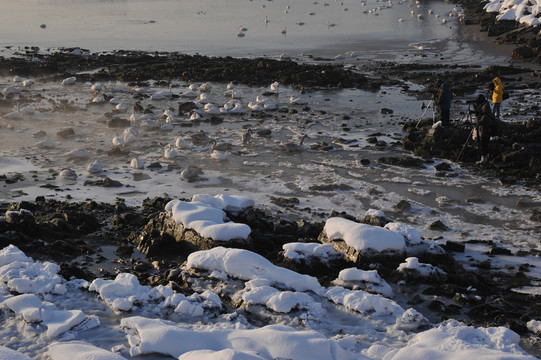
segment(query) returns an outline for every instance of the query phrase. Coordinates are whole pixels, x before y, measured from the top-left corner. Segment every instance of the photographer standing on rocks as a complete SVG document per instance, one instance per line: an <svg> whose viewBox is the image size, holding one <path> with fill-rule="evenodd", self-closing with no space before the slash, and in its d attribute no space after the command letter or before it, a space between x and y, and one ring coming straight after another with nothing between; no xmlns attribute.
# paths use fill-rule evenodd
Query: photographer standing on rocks
<svg viewBox="0 0 541 360"><path fill-rule="evenodd" d="M444 126L450 126L450 112L451 104L453 97L452 93L449 91L449 87L447 83L443 82L440 86L434 102L438 105L439 109L439 118L443 125Z"/></svg>
<svg viewBox="0 0 541 360"><path fill-rule="evenodd" d="M501 103L503 102L503 98L504 90L501 79L499 77L495 77L493 80L494 87L492 97L493 107L492 112L495 117L499 120L501 115L500 112Z"/></svg>
<svg viewBox="0 0 541 360"><path fill-rule="evenodd" d="M484 164L488 162L490 156L489 151L489 142L491 137L497 134L497 120L491 111L489 103L486 101L478 103L479 112L476 111L475 130L474 128L473 136L474 140L477 140L479 152L481 157L477 164Z"/></svg>

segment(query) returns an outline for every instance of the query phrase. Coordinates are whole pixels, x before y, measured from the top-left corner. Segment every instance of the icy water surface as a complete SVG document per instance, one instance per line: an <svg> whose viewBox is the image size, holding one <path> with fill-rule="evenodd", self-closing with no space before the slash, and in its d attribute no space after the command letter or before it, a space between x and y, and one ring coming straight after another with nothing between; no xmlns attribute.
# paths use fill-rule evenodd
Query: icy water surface
<svg viewBox="0 0 541 360"><path fill-rule="evenodd" d="M460 10L442 1L421 1L345 0L341 1L287 0L181 0L67 1L63 0L43 1L30 0L14 1L2 0L0 18L3 34L0 44L5 46L80 47L96 51L125 49L140 50L176 51L209 55L230 55L239 56L311 53L338 54L348 50L361 52L363 57L375 58L405 52L418 51L418 47L445 49L450 41L455 53L465 50L456 48L455 35Z"/></svg>
<svg viewBox="0 0 541 360"><path fill-rule="evenodd" d="M116 104L98 101L100 94L91 92L91 84L77 83L70 85L41 82L21 91L25 97L40 99L31 105L35 113L29 114L19 105L21 117L16 119L3 118L0 135L3 161L14 159L30 163L33 168L13 165L7 175L23 170L28 181L22 186L16 183L2 188L2 197L8 200L34 199L38 195L109 201L121 196L134 205L139 205L142 199L166 194L174 198L189 198L196 193L229 193L253 197L257 204L277 212L285 211L287 216L324 220L331 210L344 211L359 217L370 208L380 209L393 218L418 226L428 236L439 235L427 229L432 222L440 219L451 228L445 237L462 241L469 238L494 239L513 248L529 249L537 246L537 225L529 220L528 206L518 208L516 203L529 204L541 201L539 194L518 186L501 186L494 180L483 179L453 165L453 172L442 174L433 168L440 160L425 164L425 169L400 168L377 163L381 156L401 156L400 141L403 135L399 123L420 117L420 102L391 87L372 94L358 90L319 91L300 94L297 90L282 86L277 93L269 94L269 89L236 85L235 93L244 113L213 115L223 119L219 124L212 121L208 103L220 108L232 100L226 84L212 84L210 91L190 90L187 83L173 82L170 89L167 84L155 82L143 89L130 88L121 83L106 83L103 92L128 108L123 112L115 112ZM222 154L212 154L212 142L194 144L191 136L201 130L218 143L229 143L231 148ZM117 147L124 153L113 155L113 136L123 134L127 126L135 130L133 140ZM178 115L178 103L195 101L201 118L193 121L190 113ZM84 183L107 177L119 181L123 187L101 188ZM194 181L182 180L181 173L190 166L200 167L202 174ZM249 110L258 100L274 104L276 109L263 111ZM65 167L77 172L77 179L63 179L57 175ZM308 136L296 151L284 151L283 143L292 142L298 145L304 134ZM86 166L98 159L104 169L97 173L89 173ZM136 102L152 113L143 118L133 113ZM152 95L170 91L178 97L153 101ZM129 161L137 155L145 165L143 169L132 169ZM62 139L55 134L67 128L73 129L75 137ZM396 206L402 199L412 203L411 210L398 211ZM113 117L126 121L126 126L115 128L108 125ZM253 130L251 142L243 144L240 137L249 129ZM280 198L290 201L288 210L274 204ZM168 159L164 153L169 145L176 153L176 157ZM81 158L69 154L75 150L84 150L88 154ZM173 116L167 121L164 111L172 111ZM393 115L381 110L392 106ZM45 182L53 186L40 188ZM292 96L299 103L291 103ZM61 104L69 104L64 111ZM207 100L198 100L202 94Z"/></svg>

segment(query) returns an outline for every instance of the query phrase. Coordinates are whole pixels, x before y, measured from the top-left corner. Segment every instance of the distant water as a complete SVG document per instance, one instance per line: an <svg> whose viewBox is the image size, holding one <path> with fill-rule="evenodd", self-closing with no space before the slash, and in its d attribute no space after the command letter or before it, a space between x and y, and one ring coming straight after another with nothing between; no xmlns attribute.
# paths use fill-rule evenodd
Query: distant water
<svg viewBox="0 0 541 360"><path fill-rule="evenodd" d="M452 5L440 0L428 1L332 0L165 0L0 0L0 26L2 34L0 41L2 46L80 47L95 51L124 49L129 50L172 51L223 56L271 55L285 53L340 53L348 50L380 54L390 51L415 51L414 46L425 43L437 46L453 37L458 17ZM246 28L242 37L237 36L242 26Z"/></svg>

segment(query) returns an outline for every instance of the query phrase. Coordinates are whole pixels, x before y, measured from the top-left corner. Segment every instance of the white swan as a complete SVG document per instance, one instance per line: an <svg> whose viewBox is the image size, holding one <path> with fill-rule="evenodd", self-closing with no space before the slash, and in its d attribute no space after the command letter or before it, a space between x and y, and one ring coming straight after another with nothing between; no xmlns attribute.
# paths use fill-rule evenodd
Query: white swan
<svg viewBox="0 0 541 360"><path fill-rule="evenodd" d="M211 139L210 142L212 143L211 150L214 151L222 151L222 152L226 151L231 150L232 146L232 144L227 142L221 143L218 144L215 139Z"/></svg>
<svg viewBox="0 0 541 360"><path fill-rule="evenodd" d="M212 90L213 86L213 84L209 82L206 82L199 86L199 91L204 92L210 92Z"/></svg>
<svg viewBox="0 0 541 360"><path fill-rule="evenodd" d="M198 167L194 166L188 166L186 169L182 170L180 175L182 179L191 182L195 181L200 177L198 176L203 174L203 173L202 169Z"/></svg>
<svg viewBox="0 0 541 360"><path fill-rule="evenodd" d="M19 87L15 86L8 86L3 90L3 94L5 98L6 97L11 94L16 94L20 93L21 89Z"/></svg>
<svg viewBox="0 0 541 360"><path fill-rule="evenodd" d="M230 97L232 99L239 99L243 97L242 93L238 90L234 89L231 89L224 92L224 96Z"/></svg>
<svg viewBox="0 0 541 360"><path fill-rule="evenodd" d="M131 127L127 127L129 128L125 128L123 132L123 138L125 143L129 143L133 142L137 139L138 135L138 131L135 128Z"/></svg>
<svg viewBox="0 0 541 360"><path fill-rule="evenodd" d="M214 149L210 155L211 158L217 160L222 161L227 159L227 153L223 151L215 150Z"/></svg>
<svg viewBox="0 0 541 360"><path fill-rule="evenodd" d="M210 103L206 103L204 107L204 110L207 114L216 115L221 113L219 108L217 108L214 104Z"/></svg>
<svg viewBox="0 0 541 360"><path fill-rule="evenodd" d="M202 145L206 145L208 144L210 139L209 138L207 134L202 130L199 130L198 132L191 135L191 139L193 144L198 146Z"/></svg>
<svg viewBox="0 0 541 360"><path fill-rule="evenodd" d="M59 173L59 175L61 179L72 180L76 180L77 178L77 174L74 170L67 168L63 168Z"/></svg>
<svg viewBox="0 0 541 360"><path fill-rule="evenodd" d="M101 91L106 87L104 86L100 83L96 83L91 86L91 90L94 92L99 92Z"/></svg>
<svg viewBox="0 0 541 360"><path fill-rule="evenodd" d="M165 123L160 126L160 130L163 131L172 131L174 128L174 126L171 121L171 118L167 117L165 120Z"/></svg>
<svg viewBox="0 0 541 360"><path fill-rule="evenodd" d="M171 146L171 144L167 144L164 149L164 155L163 155L165 159L172 160L179 156L179 151Z"/></svg>
<svg viewBox="0 0 541 360"><path fill-rule="evenodd" d="M33 85L34 81L31 79L26 79L28 80L24 80L22 83L23 86L26 87L31 87L29 86Z"/></svg>
<svg viewBox="0 0 541 360"><path fill-rule="evenodd" d="M256 99L256 103L261 105L263 106L265 110L274 110L276 109L276 105L269 99L261 96L257 96Z"/></svg>
<svg viewBox="0 0 541 360"><path fill-rule="evenodd" d="M198 101L202 104L206 104L210 102L211 102L211 101L208 96L207 93L201 93L199 97L199 99Z"/></svg>
<svg viewBox="0 0 541 360"><path fill-rule="evenodd" d="M115 108L119 111L126 112L128 110L128 106L127 105L123 103L120 103L115 106Z"/></svg>
<svg viewBox="0 0 541 360"><path fill-rule="evenodd" d="M112 139L112 143L115 147L119 147L123 145L124 145L124 138L117 133L116 132Z"/></svg>
<svg viewBox="0 0 541 360"><path fill-rule="evenodd" d="M147 129L155 129L159 127L159 125L157 121L151 116L147 116L149 117L143 117L141 120L141 126ZM150 115L152 114L147 114Z"/></svg>
<svg viewBox="0 0 541 360"><path fill-rule="evenodd" d="M247 112L245 108L243 107L242 103L238 102L235 102L233 107L232 109L228 111L228 113L235 114L243 114Z"/></svg>
<svg viewBox="0 0 541 360"><path fill-rule="evenodd" d="M291 104L304 105L308 103L308 101L302 97L300 96L291 96L290 98L290 102Z"/></svg>
<svg viewBox="0 0 541 360"><path fill-rule="evenodd" d="M277 107L276 106L272 101L268 101L266 102L265 102L263 106L264 106L265 110L276 110Z"/></svg>
<svg viewBox="0 0 541 360"><path fill-rule="evenodd" d="M153 100L157 101L162 100L166 100L168 97L163 94L159 92L157 93L155 93L150 96L150 99Z"/></svg>
<svg viewBox="0 0 541 360"><path fill-rule="evenodd" d="M96 160L88 164L87 168L87 172L94 174L101 172L103 168L101 162L98 160Z"/></svg>
<svg viewBox="0 0 541 360"><path fill-rule="evenodd" d="M15 120L21 119L22 117L22 115L20 111L18 110L14 111L13 111L2 116L6 119Z"/></svg>
<svg viewBox="0 0 541 360"><path fill-rule="evenodd" d="M140 169L144 168L144 164L142 160L138 157L137 156L133 156L130 162L130 164L131 168L136 169Z"/></svg>
<svg viewBox="0 0 541 360"><path fill-rule="evenodd" d="M70 77L63 79L62 84L65 85L71 85L75 83L76 81L76 77Z"/></svg>
<svg viewBox="0 0 541 360"><path fill-rule="evenodd" d="M180 149L184 149L188 147L187 143L185 139L179 136L179 137L176 138L175 142L175 146Z"/></svg>
<svg viewBox="0 0 541 360"><path fill-rule="evenodd" d="M194 121L200 120L202 116L197 112L194 111L191 115L189 119L189 120Z"/></svg>
<svg viewBox="0 0 541 360"><path fill-rule="evenodd" d="M87 159L89 156L89 154L87 150L85 149L76 149L66 153L67 158L70 159Z"/></svg>
<svg viewBox="0 0 541 360"><path fill-rule="evenodd" d="M101 94L97 96L92 99L92 103L98 103L100 104L105 102L105 98L103 94Z"/></svg>
<svg viewBox="0 0 541 360"><path fill-rule="evenodd" d="M181 94L181 97L188 98L193 98L197 97L197 93L192 90L189 90Z"/></svg>
<svg viewBox="0 0 541 360"><path fill-rule="evenodd" d="M260 112L265 110L264 106L260 104L256 103L249 102L248 105L247 105L250 110L254 112Z"/></svg>
<svg viewBox="0 0 541 360"><path fill-rule="evenodd" d="M275 93L278 94L280 85L279 84L276 80L275 82L273 82L270 86L270 90Z"/></svg>

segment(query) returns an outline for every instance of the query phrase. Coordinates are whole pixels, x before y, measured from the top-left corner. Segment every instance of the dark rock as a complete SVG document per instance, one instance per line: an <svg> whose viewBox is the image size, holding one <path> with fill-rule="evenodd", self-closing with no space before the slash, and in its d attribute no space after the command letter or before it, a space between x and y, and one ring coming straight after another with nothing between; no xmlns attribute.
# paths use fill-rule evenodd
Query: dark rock
<svg viewBox="0 0 541 360"><path fill-rule="evenodd" d="M464 252L465 250L465 245L464 243L460 243L453 241L448 240L445 244L445 248L447 251L460 252Z"/></svg>
<svg viewBox="0 0 541 360"><path fill-rule="evenodd" d="M438 220L430 224L428 228L431 230L444 231L448 231L449 229L444 223L439 220Z"/></svg>
<svg viewBox="0 0 541 360"><path fill-rule="evenodd" d="M402 212L405 212L410 210L411 208L411 204L409 201L405 200L400 200L397 204L393 206L396 209Z"/></svg>
<svg viewBox="0 0 541 360"><path fill-rule="evenodd" d="M450 164L446 162L442 162L434 166L437 171L452 171L452 168Z"/></svg>
<svg viewBox="0 0 541 360"><path fill-rule="evenodd" d="M530 59L536 56L536 54L532 48L528 46L520 46L513 50L512 55L513 58L516 59L525 60Z"/></svg>
<svg viewBox="0 0 541 360"><path fill-rule="evenodd" d="M419 159L407 156L403 156L399 157L389 156L391 157L382 157L378 159L378 163L391 165L409 168L424 169L426 168L423 161Z"/></svg>
<svg viewBox="0 0 541 360"><path fill-rule="evenodd" d="M107 126L110 128L125 128L130 126L130 121L126 119L118 118L115 117L107 121Z"/></svg>
<svg viewBox="0 0 541 360"><path fill-rule="evenodd" d="M57 132L57 137L64 139L69 138L71 138L75 136L75 133L73 129L69 128L68 129L64 129Z"/></svg>
<svg viewBox="0 0 541 360"><path fill-rule="evenodd" d="M105 187L120 187L125 186L117 180L113 180L108 177L104 178L106 179L94 180L96 181L88 180L84 181L84 185L89 185Z"/></svg>
<svg viewBox="0 0 541 360"><path fill-rule="evenodd" d="M273 132L269 129L261 129L256 131L257 136L261 137L270 136L272 133Z"/></svg>

